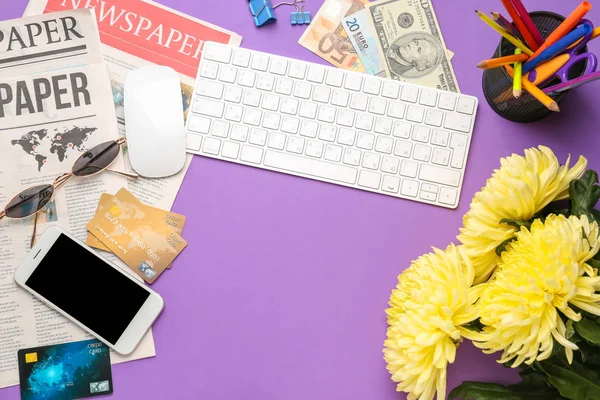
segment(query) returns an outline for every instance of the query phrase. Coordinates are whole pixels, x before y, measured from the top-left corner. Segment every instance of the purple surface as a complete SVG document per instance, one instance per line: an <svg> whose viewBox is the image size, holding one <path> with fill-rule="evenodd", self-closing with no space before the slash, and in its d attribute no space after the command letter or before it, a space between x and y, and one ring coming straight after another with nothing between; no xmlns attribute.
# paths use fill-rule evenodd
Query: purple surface
<svg viewBox="0 0 600 400"><path fill-rule="evenodd" d="M184 236L190 244L171 269L153 287L166 299L166 309L155 325L156 358L114 366L115 399L295 399L404 399L390 379L381 355L386 326L384 310L398 274L432 245L442 247L454 240L473 194L482 187L501 157L541 144L551 146L563 161L568 153L586 155L592 168L599 169L597 135L599 120L600 83L584 86L569 95L559 114L532 125L520 125L500 119L485 102L481 88L481 73L474 65L493 54L499 36L479 21L472 11L483 3L477 0L433 1L448 48L456 53L453 63L462 92L480 97L480 106L460 206L454 211L202 158L194 159L173 210L189 216ZM287 10L280 9L281 19L274 25L256 30L245 0L161 0L166 5L242 34L244 47L317 62L323 61L296 43L304 27L292 27L287 21ZM449 368L449 389L466 380L515 381L517 374L495 363L494 356L485 356L468 344L460 347L457 362ZM530 11L548 9L564 15L574 8L580 0L527 0ZM21 16L27 0L5 0L0 8L0 20ZM19 399L18 387L0 390L0 399ZM307 9L315 14L322 0L307 0ZM501 10L500 0L486 3L485 11ZM588 18L600 22L600 3ZM599 51L599 42L590 44L591 51Z"/></svg>

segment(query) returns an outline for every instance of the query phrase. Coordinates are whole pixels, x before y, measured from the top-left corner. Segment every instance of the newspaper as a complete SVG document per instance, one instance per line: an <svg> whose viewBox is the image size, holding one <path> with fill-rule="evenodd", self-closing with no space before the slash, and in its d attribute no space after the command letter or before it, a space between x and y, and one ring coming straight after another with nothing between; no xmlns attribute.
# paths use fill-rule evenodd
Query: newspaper
<svg viewBox="0 0 600 400"><path fill-rule="evenodd" d="M241 36L213 25L150 1L134 0L30 0L24 14L26 16L72 9L91 8L95 10L102 46L102 52L112 76L113 91L117 105L117 114L121 135L125 135L125 125L122 101L123 83L128 72L136 68L155 64L166 65L179 72L185 115L189 109L203 43L207 40L239 46L242 40ZM172 177L160 179L129 179L128 190L145 203L163 209L171 209L193 156L188 153L185 166L181 172Z"/></svg>

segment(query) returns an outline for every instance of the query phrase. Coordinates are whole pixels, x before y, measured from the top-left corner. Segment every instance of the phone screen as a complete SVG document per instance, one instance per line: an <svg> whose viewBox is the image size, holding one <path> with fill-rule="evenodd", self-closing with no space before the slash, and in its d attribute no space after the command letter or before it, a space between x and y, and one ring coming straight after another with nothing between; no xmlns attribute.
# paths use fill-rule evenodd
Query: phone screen
<svg viewBox="0 0 600 400"><path fill-rule="evenodd" d="M61 234L26 282L26 285L91 330L112 344L116 343L147 299L150 293L110 265L65 235Z"/></svg>

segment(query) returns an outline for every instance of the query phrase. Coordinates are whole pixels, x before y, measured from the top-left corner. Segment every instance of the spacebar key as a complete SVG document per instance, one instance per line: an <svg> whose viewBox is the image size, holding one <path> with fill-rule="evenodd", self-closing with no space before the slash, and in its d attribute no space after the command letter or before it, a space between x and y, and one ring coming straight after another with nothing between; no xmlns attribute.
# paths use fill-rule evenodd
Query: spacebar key
<svg viewBox="0 0 600 400"><path fill-rule="evenodd" d="M264 165L270 167L298 173L320 178L342 182L348 184L355 184L358 170L352 168L302 157L281 153L271 151L267 151L264 161Z"/></svg>

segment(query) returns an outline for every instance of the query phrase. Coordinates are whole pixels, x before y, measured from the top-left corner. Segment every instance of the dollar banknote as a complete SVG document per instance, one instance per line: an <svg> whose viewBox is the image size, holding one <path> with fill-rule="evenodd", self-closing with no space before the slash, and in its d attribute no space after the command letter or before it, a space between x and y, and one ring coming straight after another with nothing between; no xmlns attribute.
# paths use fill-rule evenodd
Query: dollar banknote
<svg viewBox="0 0 600 400"><path fill-rule="evenodd" d="M363 9L343 19L343 26L349 38L358 54L367 74L374 75L383 77L387 77L383 59L379 53L377 42L368 19L367 10Z"/></svg>
<svg viewBox="0 0 600 400"><path fill-rule="evenodd" d="M429 0L381 0L369 4L366 9L370 24L377 41L379 54L382 59L387 76L394 79L437 88L454 92L460 92L454 71L448 55L445 43L432 5Z"/></svg>
<svg viewBox="0 0 600 400"><path fill-rule="evenodd" d="M326 0L312 20L312 21L297 43L308 49L336 67L358 72L365 72L365 69L354 47L348 37L342 25L343 18L365 8L363 7L370 1L366 0Z"/></svg>

